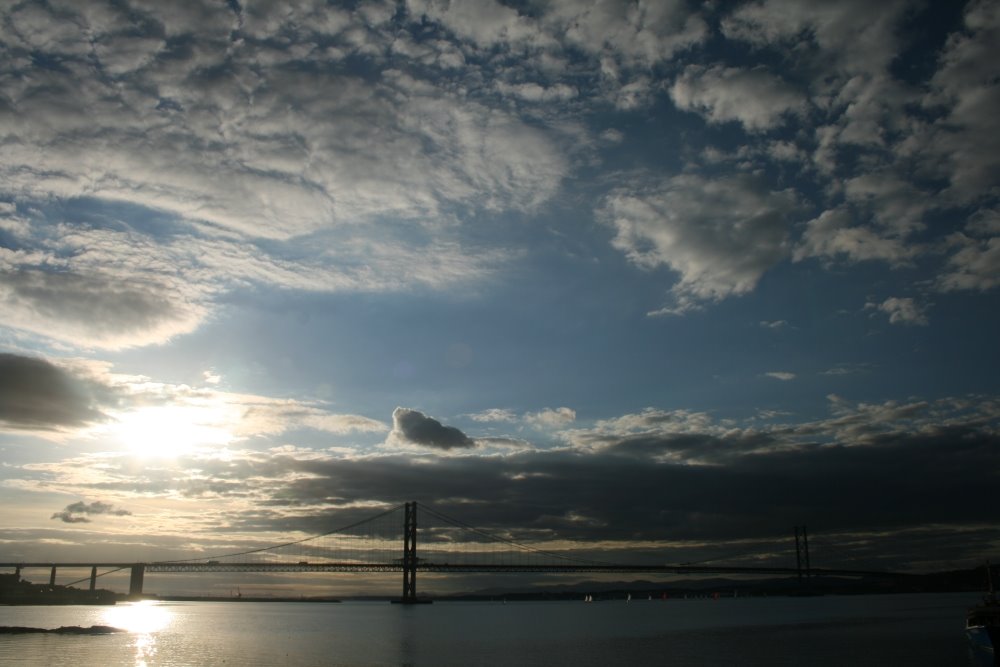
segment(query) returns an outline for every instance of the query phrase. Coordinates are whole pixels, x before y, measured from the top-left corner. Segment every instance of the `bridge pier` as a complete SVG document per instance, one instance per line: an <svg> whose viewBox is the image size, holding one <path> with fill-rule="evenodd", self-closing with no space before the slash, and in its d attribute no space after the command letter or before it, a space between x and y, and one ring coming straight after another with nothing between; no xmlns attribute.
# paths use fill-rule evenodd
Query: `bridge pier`
<svg viewBox="0 0 1000 667"><path fill-rule="evenodd" d="M93 592L96 590L97 566L92 566L89 585L89 590Z"/></svg>
<svg viewBox="0 0 1000 667"><path fill-rule="evenodd" d="M129 589L129 596L135 598L142 596L143 581L144 579L145 564L137 563L131 567L131 571Z"/></svg>
<svg viewBox="0 0 1000 667"><path fill-rule="evenodd" d="M52 565L50 574L49 585L50 587L54 587L55 585L57 569L56 565Z"/></svg>

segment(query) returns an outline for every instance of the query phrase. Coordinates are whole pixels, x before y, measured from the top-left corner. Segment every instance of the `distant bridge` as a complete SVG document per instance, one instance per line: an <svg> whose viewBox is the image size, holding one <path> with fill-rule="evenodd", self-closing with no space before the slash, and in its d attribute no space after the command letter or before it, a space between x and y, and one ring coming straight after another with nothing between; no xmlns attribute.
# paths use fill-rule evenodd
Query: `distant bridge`
<svg viewBox="0 0 1000 667"><path fill-rule="evenodd" d="M585 559L539 549L470 526L425 507L420 510L438 523L423 528L424 557L417 556L417 502L409 502L357 523L326 533L291 542L219 556L154 562L38 562L0 563L0 568L14 568L18 574L25 568L50 568L50 585L54 586L58 568L91 568L90 589L95 590L97 577L116 571L130 570L129 595L142 596L145 573L214 572L240 573L311 572L351 573L403 573L402 603L419 602L416 590L416 573L552 573L697 574L878 577L898 577L898 573L868 570L812 568L809 561L808 533L795 527L796 567L736 566L693 564L618 564ZM99 575L100 568L109 570Z"/></svg>

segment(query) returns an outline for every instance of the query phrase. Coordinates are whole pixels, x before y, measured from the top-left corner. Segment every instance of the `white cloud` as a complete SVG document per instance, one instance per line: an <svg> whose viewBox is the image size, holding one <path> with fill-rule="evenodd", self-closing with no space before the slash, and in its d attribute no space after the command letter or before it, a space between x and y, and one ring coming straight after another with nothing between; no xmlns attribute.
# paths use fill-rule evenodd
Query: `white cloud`
<svg viewBox="0 0 1000 667"><path fill-rule="evenodd" d="M561 428L568 424L576 420L576 411L567 407L560 407L558 408L547 408L537 412L525 414L524 418L525 422L539 428Z"/></svg>
<svg viewBox="0 0 1000 667"><path fill-rule="evenodd" d="M500 45L520 50L530 47L552 49L563 43L594 55L611 54L629 65L650 65L667 59L680 50L698 43L707 37L707 26L702 18L678 0L663 0L653 3L622 3L603 0L557 0L541 6L539 14L530 16L494 0L471 0L460 2L445 0L407 0L407 9L413 19L428 19L445 26L457 35L481 48L490 48Z"/></svg>
<svg viewBox="0 0 1000 667"><path fill-rule="evenodd" d="M764 373L765 376L775 379L783 381L788 381L793 380L797 377L795 373L788 372L782 371L773 371Z"/></svg>
<svg viewBox="0 0 1000 667"><path fill-rule="evenodd" d="M866 309L876 309L888 315L890 323L894 324L927 326L928 322L926 315L926 307L916 303L913 298L890 297L880 303L870 302L866 304Z"/></svg>
<svg viewBox="0 0 1000 667"><path fill-rule="evenodd" d="M922 221L924 215L933 205L932 198L909 182L894 174L882 171L877 172L871 171L847 180L844 186L844 193L847 200L860 207L870 207L874 214L874 219L879 228L899 237L905 237L924 228Z"/></svg>
<svg viewBox="0 0 1000 667"><path fill-rule="evenodd" d="M565 35L566 41L581 49L597 54L610 52L628 64L634 63L649 65L671 58L675 53L699 43L708 36L708 28L703 19L680 0L661 0L649 3L621 3L602 0L558 0L549 5L549 11L541 18L553 33Z"/></svg>
<svg viewBox="0 0 1000 667"><path fill-rule="evenodd" d="M222 293L254 285L326 292L408 290L421 287L438 289L459 283L473 284L506 260L503 250L472 253L445 239L430 239L422 245L386 234L381 238L313 236L305 245L292 241L270 244L267 251L251 241L225 236L205 237L197 226L180 225L179 233L162 238L144 234L61 224L52 225L42 220L31 221L24 237L38 250L30 252L0 249L0 300L6 315L3 325L83 347L112 349L162 343L196 329L210 316L213 301Z"/></svg>
<svg viewBox="0 0 1000 667"><path fill-rule="evenodd" d="M907 117L907 105L918 103L919 93L894 78L891 66L901 49L900 20L913 6L906 0L889 0L877 3L854 0L832 3L819 0L765 0L761 2L743 4L721 20L722 31L728 38L746 42L759 49L795 54L791 70L808 81L809 104L825 122L812 128L816 147L812 158L820 173L831 176L842 166L852 169L858 146L870 150L892 149L912 131L913 124ZM791 156L786 152L775 156L784 160Z"/></svg>
<svg viewBox="0 0 1000 667"><path fill-rule="evenodd" d="M338 435L353 433L381 433L389 430L383 422L360 415L337 413L318 401L288 399L224 391L215 388L217 377L206 373L203 387L174 383L156 382L147 377L115 372L111 363L71 358L45 360L8 354L0 356L7 374L1 390L11 396L21 396L21 414L0 415L10 429L48 429L50 438L63 441L85 439L115 451L134 451L167 455L178 450L192 451L202 445L225 445L242 440L277 436L292 430L307 429Z"/></svg>
<svg viewBox="0 0 1000 667"><path fill-rule="evenodd" d="M597 421L593 429L601 434L618 436L653 431L668 433L690 433L707 432L718 433L718 426L708 413L681 409L673 410L650 408L643 409L640 413L633 413L610 419Z"/></svg>
<svg viewBox="0 0 1000 667"><path fill-rule="evenodd" d="M808 222L799 244L794 249L793 257L796 262L810 257L831 258L843 257L851 261L882 260L894 265L902 265L908 263L917 256L919 248L913 245L909 245L900 237L885 234L865 225L857 224L855 217L849 209L841 207L824 211L816 218Z"/></svg>
<svg viewBox="0 0 1000 667"><path fill-rule="evenodd" d="M537 83L527 83L511 84L500 82L496 84L498 91L505 95L513 96L529 102L543 103L562 102L570 100L577 96L577 90L565 84L556 84L548 87Z"/></svg>
<svg viewBox="0 0 1000 667"><path fill-rule="evenodd" d="M790 190L772 191L761 181L749 176L725 177L712 180L693 174L684 174L667 179L659 186L641 190L619 189L608 197L601 212L603 219L617 231L612 244L638 266L647 269L667 266L680 274L680 281L671 289L676 303L662 312L682 312L706 301L714 301L751 291L765 272L787 256L789 217L797 208L796 196Z"/></svg>
<svg viewBox="0 0 1000 667"><path fill-rule="evenodd" d="M452 2L448 0L407 0L407 9L412 19L417 20L424 18L443 24L457 35L482 47L490 47L500 44L517 45L524 42L536 43L543 38L536 23L527 17L521 15L514 9L494 0L468 0L461 2Z"/></svg>
<svg viewBox="0 0 1000 667"><path fill-rule="evenodd" d="M744 69L715 66L707 68L699 66L688 66L670 89L670 94L678 108L699 113L715 124L731 121L740 122L747 131L761 131L771 129L781 124L785 115L801 113L805 105L805 99L801 92L771 73L760 69Z"/></svg>
<svg viewBox="0 0 1000 667"><path fill-rule="evenodd" d="M948 259L944 273L938 277L937 286L941 291L968 289L984 291L1000 286L1000 235L982 239L976 239L957 232L949 238L949 245L958 249Z"/></svg>
<svg viewBox="0 0 1000 667"><path fill-rule="evenodd" d="M805 57L811 56L827 66L853 73L882 71L898 54L898 40L895 29L897 19L907 8L906 0L888 0L878 3L854 0L832 3L821 0L765 0L761 2L743 4L722 20L721 27L727 37L746 41L759 47L779 43L795 48ZM819 47L819 51L810 54L808 47L810 42Z"/></svg>
<svg viewBox="0 0 1000 667"><path fill-rule="evenodd" d="M951 183L946 194L960 203L974 203L988 192L996 193L996 184L1000 178L1000 121L995 111L1000 105L1000 82L996 78L997 44L1000 39L1000 16L995 3L981 0L967 3L964 19L966 31L951 34L939 58L940 65L931 82L931 89L924 102L930 109L942 104L948 110L945 118L927 128L926 133L917 140L918 150L925 157L927 167L935 169L947 177Z"/></svg>
<svg viewBox="0 0 1000 667"><path fill-rule="evenodd" d="M115 276L99 272L54 272L31 269L0 272L0 302L5 313L4 325L85 347L96 347L112 349L165 342L176 336L193 331L206 316L204 304L186 299L182 294L170 289L169 282L158 277L145 280L138 274L125 282Z"/></svg>
<svg viewBox="0 0 1000 667"><path fill-rule="evenodd" d="M509 423L517 421L517 415L512 411L507 409L494 408L467 415L471 419L478 422L505 422Z"/></svg>

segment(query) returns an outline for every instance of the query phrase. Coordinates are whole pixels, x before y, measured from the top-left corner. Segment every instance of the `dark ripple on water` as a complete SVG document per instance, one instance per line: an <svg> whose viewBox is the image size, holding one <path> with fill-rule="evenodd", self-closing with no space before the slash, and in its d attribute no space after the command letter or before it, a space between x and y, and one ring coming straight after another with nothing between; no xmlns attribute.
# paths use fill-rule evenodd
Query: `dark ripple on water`
<svg viewBox="0 0 1000 667"><path fill-rule="evenodd" d="M87 627L75 626L63 626L52 629L17 626L0 626L0 635L19 634L35 634L42 633L76 635L101 635L124 632L124 630L110 626L97 625Z"/></svg>

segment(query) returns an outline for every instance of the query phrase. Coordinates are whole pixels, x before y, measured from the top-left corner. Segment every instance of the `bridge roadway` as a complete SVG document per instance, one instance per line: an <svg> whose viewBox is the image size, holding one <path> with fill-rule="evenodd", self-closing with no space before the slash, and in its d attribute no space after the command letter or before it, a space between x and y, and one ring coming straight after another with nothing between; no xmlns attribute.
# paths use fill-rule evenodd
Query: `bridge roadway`
<svg viewBox="0 0 1000 667"><path fill-rule="evenodd" d="M50 568L49 585L54 587L58 568L90 568L89 589L95 591L99 568L130 571L129 595L135 598L142 597L145 573L214 572L256 572L311 572L404 573L404 593L401 601L405 603L419 602L415 590L416 572L457 573L601 573L770 575L898 577L902 574L859 570L811 568L804 571L800 568L693 565L634 565L587 563L552 565L484 564L463 564L441 563L412 557L384 563L328 562L313 563L306 561L279 563L227 563L216 561L182 562L47 562L0 563L0 568L14 568L17 577L24 568Z"/></svg>
<svg viewBox="0 0 1000 667"><path fill-rule="evenodd" d="M277 572L319 572L396 573L403 572L404 567L401 562L378 563L337 562L256 563L189 562L36 562L0 563L0 568L13 568L19 571L26 568L93 568L126 569L141 567L146 573L217 572L223 573L244 572L250 573ZM704 574L779 575L798 575L806 572L794 567L775 567L684 565L573 564L555 565L473 564L441 563L418 559L416 570L422 572L448 573L601 573ZM906 574L893 572L846 569L810 568L807 573L813 576L876 577L902 577Z"/></svg>

